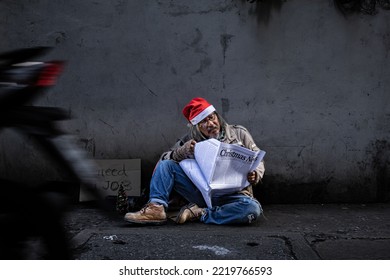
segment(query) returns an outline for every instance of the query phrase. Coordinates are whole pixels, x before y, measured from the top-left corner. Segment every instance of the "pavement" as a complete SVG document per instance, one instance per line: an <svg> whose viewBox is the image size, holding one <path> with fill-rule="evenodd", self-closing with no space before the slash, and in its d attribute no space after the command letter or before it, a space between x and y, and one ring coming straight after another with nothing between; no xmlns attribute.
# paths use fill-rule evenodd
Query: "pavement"
<svg viewBox="0 0 390 280"><path fill-rule="evenodd" d="M125 223L120 214L110 218L91 204L74 204L65 216L65 226L71 240L74 259L85 260L390 260L390 204L297 204L289 205L281 204L263 205L264 215L254 223L246 226L218 225L208 225L198 222L194 222L178 225L170 220L164 226L133 226Z"/></svg>

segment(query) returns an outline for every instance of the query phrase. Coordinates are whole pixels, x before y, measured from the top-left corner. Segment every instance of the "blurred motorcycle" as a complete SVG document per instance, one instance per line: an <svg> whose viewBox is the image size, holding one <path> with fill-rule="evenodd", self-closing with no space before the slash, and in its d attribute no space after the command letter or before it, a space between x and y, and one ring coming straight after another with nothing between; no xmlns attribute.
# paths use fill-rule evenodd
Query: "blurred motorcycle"
<svg viewBox="0 0 390 280"><path fill-rule="evenodd" d="M32 60L47 53L52 48L44 47L21 49L0 54L0 131L5 128L12 128L25 135L27 139L32 139L48 154L55 163L60 165L69 175L70 181L82 184L87 192L92 195L100 202L100 206L105 207L103 196L96 190L95 164L87 157L86 152L78 147L74 138L59 128L56 122L68 119L68 113L60 108L35 106L31 105L33 101L43 96L54 85L64 68L64 61L37 62ZM22 183L0 178L0 187L2 191L0 198L0 259L73 259L68 238L63 226L63 215L70 201L71 190L68 184L63 184L48 182L32 186L26 183Z"/></svg>

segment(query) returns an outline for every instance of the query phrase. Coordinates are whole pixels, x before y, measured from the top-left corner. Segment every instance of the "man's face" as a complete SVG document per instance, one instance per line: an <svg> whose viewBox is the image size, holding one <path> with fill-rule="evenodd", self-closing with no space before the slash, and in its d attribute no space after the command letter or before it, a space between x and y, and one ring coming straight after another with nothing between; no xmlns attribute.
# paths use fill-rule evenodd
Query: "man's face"
<svg viewBox="0 0 390 280"><path fill-rule="evenodd" d="M221 127L220 126L219 120L214 111L213 113L208 116L205 118L200 122L198 124L199 129L203 135L207 138L218 138L219 136Z"/></svg>

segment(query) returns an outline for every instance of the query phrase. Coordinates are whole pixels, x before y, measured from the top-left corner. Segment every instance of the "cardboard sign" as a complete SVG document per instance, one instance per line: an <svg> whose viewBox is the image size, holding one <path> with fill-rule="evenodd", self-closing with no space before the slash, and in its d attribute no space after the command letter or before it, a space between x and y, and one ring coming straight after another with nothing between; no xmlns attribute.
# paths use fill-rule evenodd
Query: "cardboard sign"
<svg viewBox="0 0 390 280"><path fill-rule="evenodd" d="M110 159L108 160L95 160L97 167L96 173L98 181L96 188L105 196L117 196L119 187L123 186L127 196L140 196L141 182L141 159ZM79 201L90 201L94 199L83 190L83 186L80 186L80 192Z"/></svg>

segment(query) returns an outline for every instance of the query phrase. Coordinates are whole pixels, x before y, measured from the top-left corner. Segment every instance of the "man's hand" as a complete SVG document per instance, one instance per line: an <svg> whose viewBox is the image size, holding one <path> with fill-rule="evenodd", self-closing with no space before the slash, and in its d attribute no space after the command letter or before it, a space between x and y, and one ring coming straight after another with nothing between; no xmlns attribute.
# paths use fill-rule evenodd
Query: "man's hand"
<svg viewBox="0 0 390 280"><path fill-rule="evenodd" d="M249 172L247 176L247 179L250 184L255 184L257 181L257 173L254 171L250 172Z"/></svg>
<svg viewBox="0 0 390 280"><path fill-rule="evenodd" d="M191 139L185 143L180 147L175 150L173 154L173 159L177 161L180 161L184 159L190 158L194 158L194 149L196 142L195 140Z"/></svg>
<svg viewBox="0 0 390 280"><path fill-rule="evenodd" d="M192 139L192 140L189 141L185 143L185 145L188 144L189 146L189 153L192 155L194 155L194 150L196 142L196 141Z"/></svg>

